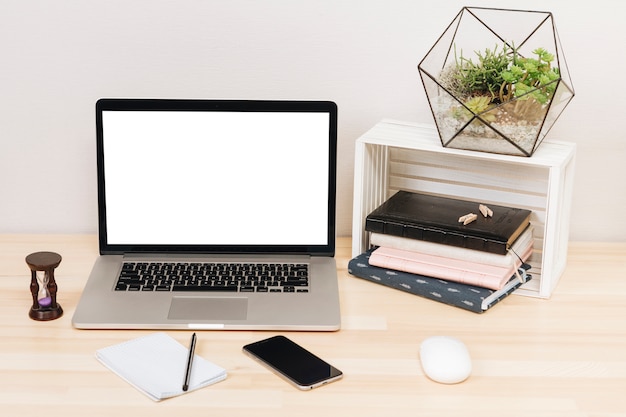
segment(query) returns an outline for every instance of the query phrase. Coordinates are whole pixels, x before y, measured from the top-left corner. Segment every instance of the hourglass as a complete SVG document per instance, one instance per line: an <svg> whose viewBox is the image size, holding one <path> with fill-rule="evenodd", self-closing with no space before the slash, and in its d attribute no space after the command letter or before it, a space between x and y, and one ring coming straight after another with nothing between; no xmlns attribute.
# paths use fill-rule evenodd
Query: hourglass
<svg viewBox="0 0 626 417"><path fill-rule="evenodd" d="M37 252L31 254L26 257L26 262L31 270L31 280L30 289L33 301L29 314L30 318L41 321L53 320L62 316L63 310L56 300L57 286L54 276L54 270L60 263L62 258L59 254L52 252Z"/></svg>

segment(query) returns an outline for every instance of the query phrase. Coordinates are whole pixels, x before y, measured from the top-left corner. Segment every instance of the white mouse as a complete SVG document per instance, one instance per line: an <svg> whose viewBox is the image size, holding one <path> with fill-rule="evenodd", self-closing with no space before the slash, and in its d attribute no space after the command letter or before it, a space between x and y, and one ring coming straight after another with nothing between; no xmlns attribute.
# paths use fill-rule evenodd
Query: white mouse
<svg viewBox="0 0 626 417"><path fill-rule="evenodd" d="M420 346L420 359L425 375L434 381L446 384L452 384L459 383L467 379L471 373L472 367L471 359L466 345L461 341L455 338L446 336L433 336L424 340Z"/></svg>

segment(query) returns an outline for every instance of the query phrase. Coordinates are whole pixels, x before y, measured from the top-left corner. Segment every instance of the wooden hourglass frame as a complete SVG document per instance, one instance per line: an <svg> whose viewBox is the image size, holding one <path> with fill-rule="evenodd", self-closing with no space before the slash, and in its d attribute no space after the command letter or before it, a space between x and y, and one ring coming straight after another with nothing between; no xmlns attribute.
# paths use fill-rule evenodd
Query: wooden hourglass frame
<svg viewBox="0 0 626 417"><path fill-rule="evenodd" d="M43 321L53 320L62 316L63 310L56 300L57 286L54 276L54 270L60 263L62 258L59 254L52 252L38 252L30 254L26 258L26 262L31 270L31 280L30 287L33 303L29 313L29 317L34 320Z"/></svg>

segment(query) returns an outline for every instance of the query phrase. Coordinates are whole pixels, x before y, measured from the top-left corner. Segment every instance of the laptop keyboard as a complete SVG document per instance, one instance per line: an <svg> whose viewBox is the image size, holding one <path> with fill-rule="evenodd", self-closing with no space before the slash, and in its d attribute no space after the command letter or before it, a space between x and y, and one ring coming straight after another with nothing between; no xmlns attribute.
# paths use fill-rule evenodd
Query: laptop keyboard
<svg viewBox="0 0 626 417"><path fill-rule="evenodd" d="M254 292L277 293L300 293L309 291L308 264L281 264L273 263L269 264L249 263L192 263L124 262L115 289L117 291L152 291L217 292Z"/></svg>

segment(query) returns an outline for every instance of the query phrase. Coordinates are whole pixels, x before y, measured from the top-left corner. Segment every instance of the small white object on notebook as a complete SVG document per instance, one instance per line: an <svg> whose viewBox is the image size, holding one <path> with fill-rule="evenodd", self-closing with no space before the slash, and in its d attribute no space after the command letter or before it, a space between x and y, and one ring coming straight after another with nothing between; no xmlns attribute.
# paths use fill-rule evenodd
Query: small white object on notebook
<svg viewBox="0 0 626 417"><path fill-rule="evenodd" d="M152 399L158 401L183 394L182 384L185 374L188 355L188 349L170 336L165 333L155 333L101 349L96 352L96 358L108 368L143 393ZM187 392L211 385L223 380L228 376L225 369L214 364L195 354Z"/></svg>

